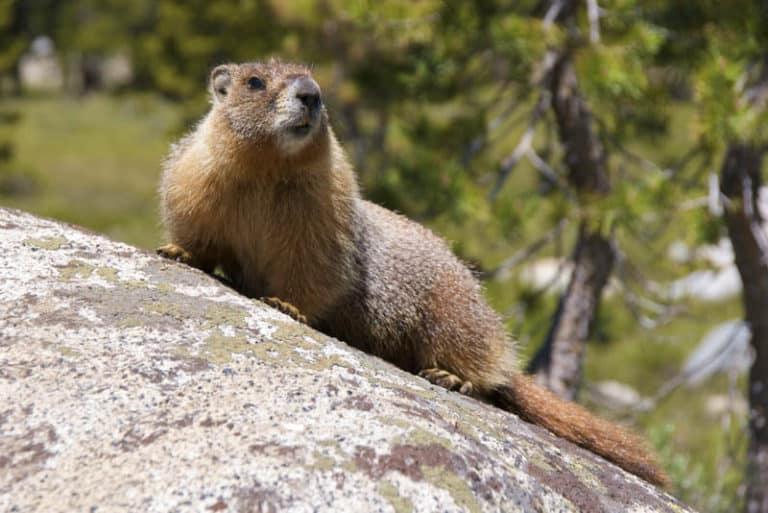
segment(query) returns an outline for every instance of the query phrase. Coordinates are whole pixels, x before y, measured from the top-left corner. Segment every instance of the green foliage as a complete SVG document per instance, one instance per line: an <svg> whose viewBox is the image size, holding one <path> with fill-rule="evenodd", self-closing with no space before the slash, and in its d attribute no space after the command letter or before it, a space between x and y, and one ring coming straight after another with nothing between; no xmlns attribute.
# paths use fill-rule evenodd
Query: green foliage
<svg viewBox="0 0 768 513"><path fill-rule="evenodd" d="M12 0L0 0L0 77L10 71L15 67L27 44L26 39L23 34L20 34L17 25L18 17L16 1Z"/></svg>
<svg viewBox="0 0 768 513"><path fill-rule="evenodd" d="M696 90L696 99L702 107L701 112L701 135L709 146L721 150L728 141L739 135L739 128L746 128L752 115L748 106L741 106L739 100L740 94L737 85L744 72L745 66L743 61L729 59L716 48L713 48L700 70L695 84Z"/></svg>

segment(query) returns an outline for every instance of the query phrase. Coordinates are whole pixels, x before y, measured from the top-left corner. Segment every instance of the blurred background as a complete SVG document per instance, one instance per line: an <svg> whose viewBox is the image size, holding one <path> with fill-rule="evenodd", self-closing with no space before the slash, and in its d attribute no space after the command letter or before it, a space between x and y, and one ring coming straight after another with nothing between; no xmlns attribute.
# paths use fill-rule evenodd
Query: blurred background
<svg viewBox="0 0 768 513"><path fill-rule="evenodd" d="M703 512L768 511L768 238L761 212L768 212L768 194L762 186L768 99L768 1L513 0L292 0L0 0L0 204L80 224L129 243L152 249L163 242L156 192L161 162L168 149L207 109L206 79L209 69L218 63L278 57L312 64L334 127L356 167L366 197L428 225L450 241L455 251L478 272L494 307L504 315L510 332L519 340L524 364L555 392L633 427L650 439L673 481L672 493Z"/></svg>

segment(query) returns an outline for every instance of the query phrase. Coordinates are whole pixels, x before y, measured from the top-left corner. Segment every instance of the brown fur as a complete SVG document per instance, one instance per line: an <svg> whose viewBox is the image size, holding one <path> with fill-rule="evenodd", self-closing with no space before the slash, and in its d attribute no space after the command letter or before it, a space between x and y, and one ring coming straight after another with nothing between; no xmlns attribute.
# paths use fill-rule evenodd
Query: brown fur
<svg viewBox="0 0 768 513"><path fill-rule="evenodd" d="M555 434L600 455L625 469L653 483L665 486L668 480L645 447L644 441L636 435L592 414L578 404L561 400L550 391L537 385L531 377L520 374L514 374L509 385L498 387L490 401L501 407L517 413L525 420L543 427Z"/></svg>
<svg viewBox="0 0 768 513"><path fill-rule="evenodd" d="M414 373L434 368L448 371L477 397L510 410L656 484L665 480L638 438L541 389L518 372L513 343L507 336L500 318L485 302L479 283L439 237L415 222L361 199L352 169L330 128L324 107L314 114L295 99L297 77L310 77L307 67L273 61L218 67L212 73L213 108L193 132L176 145L166 163L160 189L164 221L172 242L192 254L192 264L208 271L219 264L240 291L251 297L275 296L296 306L313 326ZM288 129L309 120L313 131L303 139L288 139ZM266 86L263 90L248 89L249 78L258 76Z"/></svg>

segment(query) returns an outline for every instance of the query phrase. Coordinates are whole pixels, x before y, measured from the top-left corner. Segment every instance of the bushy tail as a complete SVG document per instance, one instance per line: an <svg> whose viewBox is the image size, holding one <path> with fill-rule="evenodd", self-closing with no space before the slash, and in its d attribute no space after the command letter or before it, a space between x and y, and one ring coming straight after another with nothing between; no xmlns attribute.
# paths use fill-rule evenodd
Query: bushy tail
<svg viewBox="0 0 768 513"><path fill-rule="evenodd" d="M554 434L603 457L629 472L634 474L651 483L665 487L667 483L667 479L640 437L612 423L593 415L578 404L562 400L549 391L537 385L530 377L517 373L512 380L511 385L498 387L493 401L499 406L518 415L525 420L545 428Z"/></svg>

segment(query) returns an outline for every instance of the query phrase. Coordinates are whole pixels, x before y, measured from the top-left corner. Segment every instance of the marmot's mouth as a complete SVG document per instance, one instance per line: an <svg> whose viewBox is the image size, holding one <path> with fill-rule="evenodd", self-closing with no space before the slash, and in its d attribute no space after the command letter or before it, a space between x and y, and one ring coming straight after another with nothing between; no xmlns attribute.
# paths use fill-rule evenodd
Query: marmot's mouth
<svg viewBox="0 0 768 513"><path fill-rule="evenodd" d="M301 136L305 136L310 132L312 125L309 123L303 123L305 124L295 125L290 127L289 130L293 135Z"/></svg>

